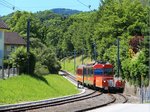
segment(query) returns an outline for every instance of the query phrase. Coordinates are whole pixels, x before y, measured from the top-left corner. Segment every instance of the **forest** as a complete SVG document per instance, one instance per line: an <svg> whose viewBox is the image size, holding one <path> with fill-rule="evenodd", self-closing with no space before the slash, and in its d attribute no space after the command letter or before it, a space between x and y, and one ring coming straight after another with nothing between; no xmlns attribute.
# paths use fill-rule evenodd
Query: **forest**
<svg viewBox="0 0 150 112"><path fill-rule="evenodd" d="M125 80L136 86L140 86L142 81L144 86L147 86L149 83L149 49L150 27L150 9L149 0L101 0L101 2L98 10L95 10L87 12L82 12L70 15L62 15L56 14L49 10L41 11L34 13L23 11L17 11L13 13L6 16L1 17L7 24L12 32L17 32L27 41L27 21L29 18L31 22L30 37L30 48L36 56L35 72L41 73L47 71L54 73L56 69L61 69L59 61L68 56L73 56L75 50L77 55L82 55L83 52L85 57L89 57L92 59L107 61L114 65L115 75L117 68L117 38L119 38L120 44L120 62L119 60L120 68L120 77ZM96 49L96 53L95 54L94 49Z"/></svg>

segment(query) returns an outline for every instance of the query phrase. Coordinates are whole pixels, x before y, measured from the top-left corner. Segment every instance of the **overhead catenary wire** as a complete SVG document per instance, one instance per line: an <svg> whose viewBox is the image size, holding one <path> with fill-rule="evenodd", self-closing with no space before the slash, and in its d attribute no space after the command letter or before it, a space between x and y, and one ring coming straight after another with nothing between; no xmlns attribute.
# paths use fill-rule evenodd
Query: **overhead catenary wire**
<svg viewBox="0 0 150 112"><path fill-rule="evenodd" d="M21 10L21 9L12 4L5 0L0 0L0 5L2 5L7 8L14 10Z"/></svg>
<svg viewBox="0 0 150 112"><path fill-rule="evenodd" d="M13 5L5 0L1 0L4 2L9 5L13 6Z"/></svg>
<svg viewBox="0 0 150 112"><path fill-rule="evenodd" d="M0 1L0 5L4 5L2 6L12 9L12 7Z"/></svg>
<svg viewBox="0 0 150 112"><path fill-rule="evenodd" d="M91 7L91 5L87 5L82 2L79 0L76 1L78 2L88 8L89 8L90 12L92 10L90 9Z"/></svg>

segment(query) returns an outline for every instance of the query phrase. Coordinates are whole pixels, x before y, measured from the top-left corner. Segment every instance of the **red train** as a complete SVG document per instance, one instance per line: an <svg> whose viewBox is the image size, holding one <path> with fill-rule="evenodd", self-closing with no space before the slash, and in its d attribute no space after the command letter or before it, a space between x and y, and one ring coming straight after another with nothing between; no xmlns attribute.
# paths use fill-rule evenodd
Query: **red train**
<svg viewBox="0 0 150 112"><path fill-rule="evenodd" d="M76 79L78 83L79 84L77 85L85 83L83 84L89 86L90 86L98 88L105 90L112 90L116 89L120 91L121 92L123 92L125 84L125 82L121 80L117 79L114 78L113 65L109 63L100 62L96 62L92 64L83 65L79 65L77 68L76 75Z"/></svg>

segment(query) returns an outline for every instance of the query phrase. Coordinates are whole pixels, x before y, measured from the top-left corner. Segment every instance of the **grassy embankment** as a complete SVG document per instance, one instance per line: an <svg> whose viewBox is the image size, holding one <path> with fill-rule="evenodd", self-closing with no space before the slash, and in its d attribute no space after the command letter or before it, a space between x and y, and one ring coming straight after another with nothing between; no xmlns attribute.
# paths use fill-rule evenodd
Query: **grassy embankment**
<svg viewBox="0 0 150 112"><path fill-rule="evenodd" d="M74 58L65 58L67 59L63 59L61 62L62 69L74 74L75 73L74 69ZM82 56L77 56L79 57L76 57L75 61L76 59L75 64L76 67L75 68L76 69L77 66L82 64ZM91 63L91 59L88 57L87 57L83 59L83 64Z"/></svg>
<svg viewBox="0 0 150 112"><path fill-rule="evenodd" d="M23 102L39 100L51 98L58 97L62 96L75 94L79 92L76 87L67 80L61 76L57 75L49 75L42 77L36 76L20 75L22 76L18 76L10 78L6 80L0 80L0 104L6 104Z"/></svg>

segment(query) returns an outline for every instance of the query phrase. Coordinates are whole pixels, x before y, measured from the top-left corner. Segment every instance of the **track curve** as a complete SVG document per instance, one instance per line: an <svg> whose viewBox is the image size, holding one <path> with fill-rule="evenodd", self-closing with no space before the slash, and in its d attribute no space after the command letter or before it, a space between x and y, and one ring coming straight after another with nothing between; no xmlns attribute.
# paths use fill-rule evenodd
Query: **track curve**
<svg viewBox="0 0 150 112"><path fill-rule="evenodd" d="M127 102L127 98L125 101L125 96L121 94L104 94L101 92L93 90L86 88L84 89L86 90L85 94L81 94L77 96L72 97L68 97L52 100L47 100L40 102L35 102L27 104L21 105L16 105L6 106L0 107L0 111L6 112L11 111L15 112L26 111L33 112L47 111L60 112L65 111L65 112L69 111L74 111L78 112L91 110L105 106L112 104L122 102L120 103L124 103ZM76 81L75 77L66 72L65 73L66 75L64 76L71 80L75 82L77 82ZM124 101L120 100L119 96L123 98L122 99L124 98ZM42 110L45 109L47 110Z"/></svg>

